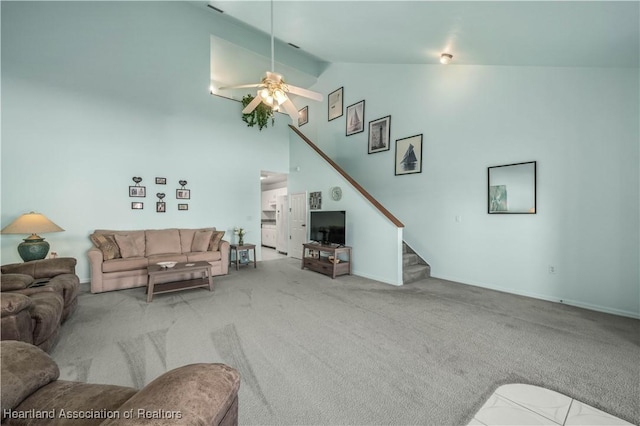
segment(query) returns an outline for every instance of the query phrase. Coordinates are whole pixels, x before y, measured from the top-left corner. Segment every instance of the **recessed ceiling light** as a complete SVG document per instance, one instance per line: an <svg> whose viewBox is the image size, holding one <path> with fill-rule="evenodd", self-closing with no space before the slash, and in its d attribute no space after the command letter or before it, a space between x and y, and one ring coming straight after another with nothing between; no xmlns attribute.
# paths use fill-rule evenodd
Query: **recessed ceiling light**
<svg viewBox="0 0 640 426"><path fill-rule="evenodd" d="M443 64L449 64L451 61L453 57L453 55L446 53L442 53L440 59L440 63Z"/></svg>

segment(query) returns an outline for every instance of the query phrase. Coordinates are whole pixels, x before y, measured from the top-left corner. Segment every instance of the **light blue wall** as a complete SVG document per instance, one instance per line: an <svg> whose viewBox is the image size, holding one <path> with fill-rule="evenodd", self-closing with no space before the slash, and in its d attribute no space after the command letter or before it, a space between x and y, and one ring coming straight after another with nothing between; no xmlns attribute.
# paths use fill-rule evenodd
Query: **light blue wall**
<svg viewBox="0 0 640 426"><path fill-rule="evenodd" d="M361 276L394 285L402 285L402 266L401 249L403 229L393 224L340 174L296 134L291 130L290 139L290 156L292 168L288 182L289 194L320 191L322 195L321 211L345 210L346 214L346 245L352 247L352 274ZM342 190L342 198L337 201L332 199L330 189L338 185ZM300 249L291 247L290 251Z"/></svg>
<svg viewBox="0 0 640 426"><path fill-rule="evenodd" d="M404 239L431 263L434 276L634 316L639 316L639 106L638 69L610 69L336 64L327 69L314 88L326 94L344 85L346 105L366 99L366 121L392 114L392 140L424 133L424 161L422 174L394 177L393 150L367 156L366 134L344 137L344 117L327 123L327 105L309 102L310 123L301 129L405 224ZM239 118L240 104L208 95L210 33L247 47L252 45L246 31L184 2L2 2L2 69L1 226L30 210L43 212L67 231L45 235L57 253L78 258L80 278L88 280L88 236L94 228L139 228L212 225L225 230L242 225L256 242L260 234L260 170L289 171L289 132L286 120L278 120L275 128L260 132L244 127ZM538 160L538 215L486 215L486 166L531 160ZM127 188L135 175L144 177L148 193L143 211L131 211ZM176 212L176 180L187 179L192 193L189 212ZM20 236L1 236L1 263L20 261L15 250ZM157 191L168 193L168 212L160 215L152 209ZM166 188L152 183L156 175L169 178ZM300 67L311 73L316 65L311 61ZM548 273L549 265L557 267L555 276ZM328 191L330 181L317 189Z"/></svg>
<svg viewBox="0 0 640 426"><path fill-rule="evenodd" d="M345 117L327 122L327 104L310 109L309 136L406 225L403 238L431 264L434 276L476 285L632 316L640 316L639 271L639 100L638 69L536 68L527 67L386 65L334 64L322 75L315 89L326 94L344 85L345 106L365 99L365 122L391 114L391 151L367 155L367 131L345 138ZM538 164L538 215L487 215L487 166L537 160ZM423 173L394 177L394 140L420 133L424 134ZM557 269L555 275L548 272L551 265Z"/></svg>
<svg viewBox="0 0 640 426"><path fill-rule="evenodd" d="M86 252L90 247L89 234L96 228L128 229L213 226L228 231L237 225L248 229L247 241L260 242L260 170L288 172L288 120L278 120L275 127L264 131L246 127L240 118L241 103L209 95L209 35L227 28L186 2L2 2L2 195L1 224L3 228L21 214L33 210L43 213L67 231L43 235L60 255L78 258L78 274L83 282L90 278ZM2 235L0 248L2 264L21 261L15 249L22 236ZM178 212L175 191L181 178L187 180L191 195L188 211ZM141 176L148 193L145 199L127 197L132 176ZM166 192L167 214L155 213L156 192ZM130 210L130 202L144 201L143 211ZM167 177L168 185L155 185L154 177Z"/></svg>

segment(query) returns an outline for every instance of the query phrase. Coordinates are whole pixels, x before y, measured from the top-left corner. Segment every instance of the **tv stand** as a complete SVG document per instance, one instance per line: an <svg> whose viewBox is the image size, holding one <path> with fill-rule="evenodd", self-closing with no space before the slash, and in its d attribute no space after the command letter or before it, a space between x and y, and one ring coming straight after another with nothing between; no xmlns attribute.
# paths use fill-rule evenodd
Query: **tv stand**
<svg viewBox="0 0 640 426"><path fill-rule="evenodd" d="M351 247L345 246L336 246L314 243L303 243L302 269L306 268L333 277L347 274L351 276ZM348 260L336 263L329 261L329 256L333 256L334 259L338 259L338 255L342 253L347 253ZM311 255L315 253L318 255Z"/></svg>

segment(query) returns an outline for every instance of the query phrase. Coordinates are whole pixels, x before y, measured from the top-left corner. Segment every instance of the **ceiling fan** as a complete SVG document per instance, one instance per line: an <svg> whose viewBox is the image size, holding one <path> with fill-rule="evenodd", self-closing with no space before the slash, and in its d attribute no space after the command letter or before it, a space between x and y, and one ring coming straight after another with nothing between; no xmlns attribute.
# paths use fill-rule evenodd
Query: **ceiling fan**
<svg viewBox="0 0 640 426"><path fill-rule="evenodd" d="M265 76L260 83L224 87L220 87L219 90L245 88L258 88L256 97L242 110L242 114L250 114L261 102L270 107L276 112L282 107L290 117L296 126L299 115L298 110L289 98L287 94L289 93L318 101L323 101L323 95L319 93L292 85L286 84L281 75L274 72L275 65L274 56L273 8L273 0L270 3L271 11L271 71L267 71Z"/></svg>

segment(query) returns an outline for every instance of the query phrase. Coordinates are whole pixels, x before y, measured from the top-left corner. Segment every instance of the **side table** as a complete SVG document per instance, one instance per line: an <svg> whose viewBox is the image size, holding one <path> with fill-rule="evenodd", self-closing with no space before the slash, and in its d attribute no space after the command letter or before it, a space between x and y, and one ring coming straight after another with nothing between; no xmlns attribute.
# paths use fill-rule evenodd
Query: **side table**
<svg viewBox="0 0 640 426"><path fill-rule="evenodd" d="M241 245L235 244L230 244L230 263L234 263L232 254L235 253L235 266L237 271L240 265L244 263L240 263L240 254L243 250L249 252L251 249L253 252L253 260L254 268L258 267L257 266L256 257L256 244L245 244ZM250 263L251 259L249 255L249 258L247 264Z"/></svg>

